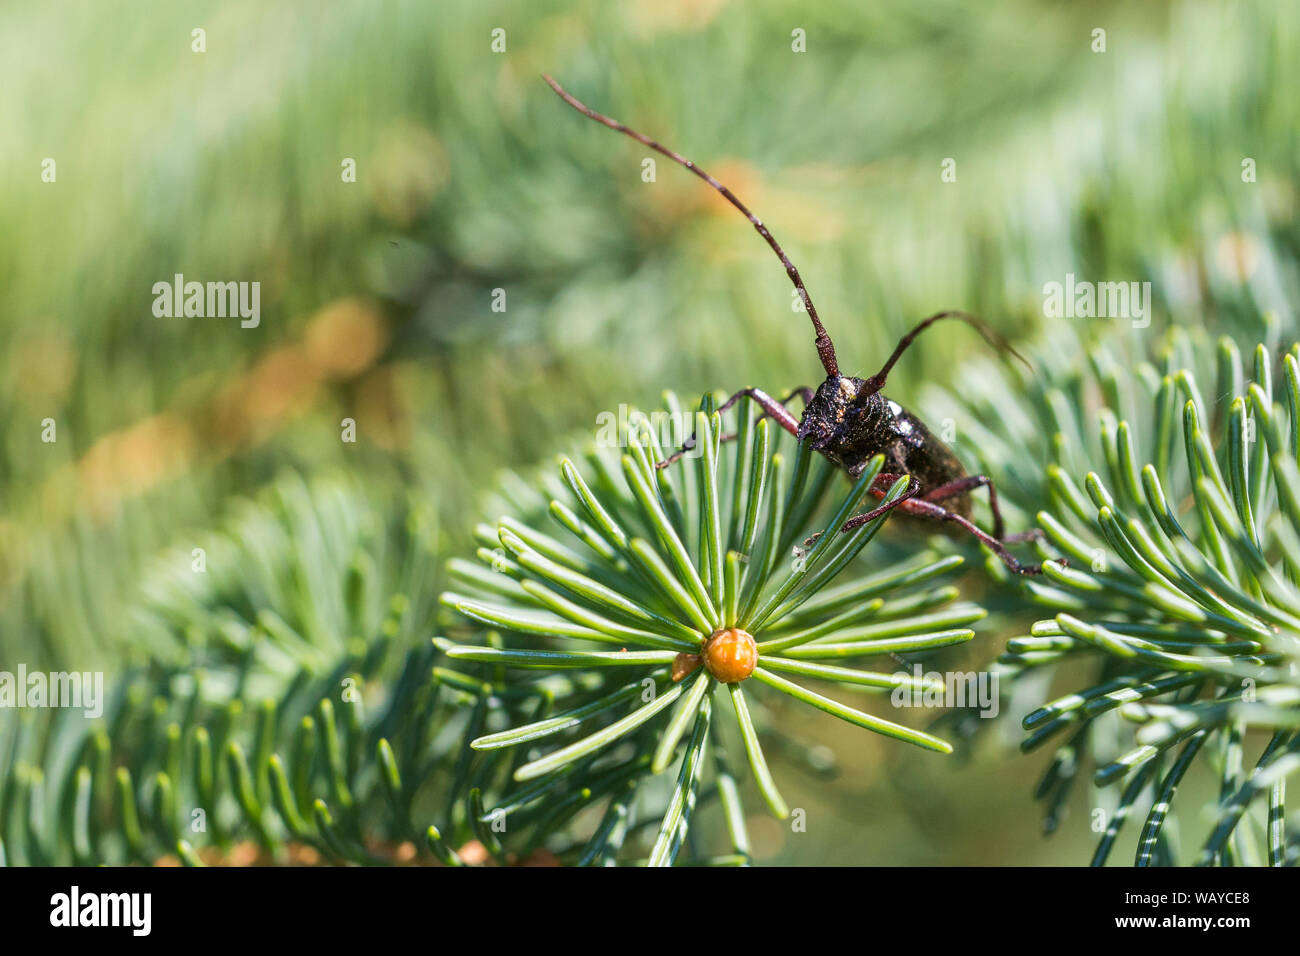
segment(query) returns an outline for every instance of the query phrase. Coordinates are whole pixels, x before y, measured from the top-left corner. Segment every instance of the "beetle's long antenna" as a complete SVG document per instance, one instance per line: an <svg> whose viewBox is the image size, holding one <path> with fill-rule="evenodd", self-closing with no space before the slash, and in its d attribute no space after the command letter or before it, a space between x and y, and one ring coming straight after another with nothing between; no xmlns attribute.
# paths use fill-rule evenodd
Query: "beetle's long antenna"
<svg viewBox="0 0 1300 956"><path fill-rule="evenodd" d="M923 331L935 322L947 318L954 318L965 322L978 330L988 343L998 350L1012 355L1032 371L1030 363L999 334L983 320L976 316L957 310L947 310L927 317L902 338L889 358L879 372L867 379L865 384L866 394L871 394L879 391L884 387L888 374L904 352Z"/></svg>
<svg viewBox="0 0 1300 956"><path fill-rule="evenodd" d="M818 355L828 376L835 377L840 374L833 344L819 317L797 269L767 228L730 190L693 162L618 121L592 110L567 92L549 75L543 74L543 78L562 99L579 112L609 128L625 134L681 165L701 178L716 190L745 216L781 260L790 278L801 297L815 330Z"/></svg>

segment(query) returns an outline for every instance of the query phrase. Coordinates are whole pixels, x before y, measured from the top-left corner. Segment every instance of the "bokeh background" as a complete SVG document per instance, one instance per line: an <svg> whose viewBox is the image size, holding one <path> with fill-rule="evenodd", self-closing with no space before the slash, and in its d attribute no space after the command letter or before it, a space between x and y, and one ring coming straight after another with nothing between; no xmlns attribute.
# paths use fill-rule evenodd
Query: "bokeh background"
<svg viewBox="0 0 1300 956"><path fill-rule="evenodd" d="M1297 300L1300 8L1289 2L1074 3L743 2L250 2L5 4L0 11L0 401L0 666L115 670L178 645L150 604L163 577L203 538L248 517L248 500L322 480L369 503L366 521L414 526L431 559L420 606L431 615L440 558L465 551L501 468L532 468L593 431L599 412L722 387L816 385L817 358L782 269L747 224L692 176L660 160L655 183L642 181L643 147L586 121L559 102L538 76L548 71L585 101L695 158L759 212L798 264L848 371L868 374L917 318L945 307L979 311L1015 341L1049 338L1041 287L1066 275L1153 283L1155 328L1173 321L1257 333L1263 313ZM788 754L788 797L821 822L800 836L754 821L757 857L795 863L1082 863L1092 841L1080 792L1073 825L1045 839L1030 792L1043 760L1017 756L1012 718L946 761L792 712L792 736L832 747ZM154 317L152 285L178 273L197 280L261 282L261 320ZM983 346L959 328L914 348L890 383L894 398L923 405L926 383L961 391L961 360ZM1009 634L981 633L972 659L991 660ZM340 441L341 419L357 421L357 443ZM45 418L57 421L57 442L40 441ZM956 182L941 182L941 163L956 160ZM1244 158L1255 160L1257 182L1242 183ZM356 183L342 181L343 160L356 160ZM57 181L42 181L44 159L56 160ZM192 50L194 28L205 30L206 52ZM506 311L492 311L494 289L505 289Z"/></svg>

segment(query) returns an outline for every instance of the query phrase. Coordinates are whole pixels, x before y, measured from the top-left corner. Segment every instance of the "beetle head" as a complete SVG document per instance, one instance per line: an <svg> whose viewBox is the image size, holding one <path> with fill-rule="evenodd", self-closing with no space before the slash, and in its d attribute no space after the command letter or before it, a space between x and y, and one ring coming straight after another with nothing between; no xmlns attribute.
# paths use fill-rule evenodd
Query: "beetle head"
<svg viewBox="0 0 1300 956"><path fill-rule="evenodd" d="M808 440L814 450L832 452L847 439L852 439L875 427L885 411L883 397L864 379L845 376L829 376L818 389L806 407L799 426L797 437L800 441Z"/></svg>

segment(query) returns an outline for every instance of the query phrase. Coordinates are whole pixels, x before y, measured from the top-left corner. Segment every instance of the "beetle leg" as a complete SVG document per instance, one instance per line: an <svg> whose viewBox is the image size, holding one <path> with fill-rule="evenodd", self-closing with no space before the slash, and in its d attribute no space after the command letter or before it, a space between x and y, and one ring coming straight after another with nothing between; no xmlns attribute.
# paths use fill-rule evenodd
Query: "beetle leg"
<svg viewBox="0 0 1300 956"><path fill-rule="evenodd" d="M743 396L749 395L766 410L758 417L756 421L772 414L758 397L761 396L771 402L771 397L766 395L757 389L744 389L732 395L718 408L718 412L722 413L728 410ZM801 387L793 390L785 398L775 402L783 409L796 397L802 397L805 405L810 402L814 394L814 390L809 387Z"/></svg>
<svg viewBox="0 0 1300 956"><path fill-rule="evenodd" d="M957 524L979 540L997 554L1010 570L1018 574L1037 575L1042 573L1042 564L1027 565L1020 562L1007 549L1003 541L984 531L964 517L946 509L935 503L922 498L905 500L902 504L902 509L906 514L938 521L948 521Z"/></svg>
<svg viewBox="0 0 1300 956"><path fill-rule="evenodd" d="M717 410L720 414L727 411L743 397L748 396L763 409L756 422L768 416L793 435L797 435L798 421L785 406L797 396L803 396L806 405L814 391L806 386L795 390L784 399L779 401L757 388L742 389L729 397ZM690 437L679 449L662 461L656 463L656 468L663 469L676 462L695 447L696 435L694 430ZM721 436L723 442L736 439L736 433Z"/></svg>
<svg viewBox="0 0 1300 956"><path fill-rule="evenodd" d="M787 405L796 397L801 397L805 406L810 403L815 393L815 389L805 386L794 389L785 399L780 401L783 406Z"/></svg>
<svg viewBox="0 0 1300 956"><path fill-rule="evenodd" d="M938 505L936 500L945 500L979 487L988 487L993 501L997 527L1001 531L1001 520L996 507L993 485L987 476L971 476L941 485L919 495L912 491L894 502L850 519L841 527L840 532L848 532L896 506L910 516L956 523L994 551L1010 570L1019 574L1034 575L1042 573L1041 564L1027 565L1019 561L1006 549L1005 545L1040 539L1043 533L1038 529L1007 536L989 534L964 517ZM872 494L882 497L901 475L881 472L874 481L883 483L884 488L877 488L873 481ZM809 547L821 536L818 532L804 542L804 547Z"/></svg>
<svg viewBox="0 0 1300 956"><path fill-rule="evenodd" d="M805 408L814 395L814 389L807 387L802 387L794 390L787 396L779 401L779 405L786 406L796 397L802 397ZM719 442L725 443L734 440L739 436L737 432L723 434ZM756 425L765 418L769 417L769 413L765 411L754 418L754 424ZM728 406L724 405L719 411L725 411Z"/></svg>
<svg viewBox="0 0 1300 956"><path fill-rule="evenodd" d="M888 502L868 512L852 517L839 529L841 533L846 533L896 508L904 505L915 497L919 493L919 488L913 481L902 496L892 502ZM889 488L901 476L883 474L877 475L877 479L894 479L890 483Z"/></svg>
<svg viewBox="0 0 1300 956"><path fill-rule="evenodd" d="M918 493L914 484L911 490L900 499L861 515L851 518L839 529L840 533L847 532L891 510ZM879 498L883 498L892 486L902 475L891 473L881 473L876 475L871 488L869 492ZM819 531L812 534L803 541L802 545L804 549L811 548L823 533ZM885 482L883 489L876 487L876 482Z"/></svg>
<svg viewBox="0 0 1300 956"><path fill-rule="evenodd" d="M1033 541L1044 540L1044 532L1039 528L1032 528L1027 531L1005 535L1000 540L1006 544L1015 544Z"/></svg>
<svg viewBox="0 0 1300 956"><path fill-rule="evenodd" d="M840 533L846 533L894 509L918 494L918 486L913 483L905 495L894 501L880 506L868 512L852 517L839 529ZM901 476L901 474L879 473L874 480L870 493L882 498ZM820 537L823 532L815 532L803 541L803 548L810 548ZM887 482L882 489L875 487L875 483L881 481Z"/></svg>
<svg viewBox="0 0 1300 956"><path fill-rule="evenodd" d="M934 488L922 495L925 500L938 503L981 487L988 487L993 521L992 536L1005 544L1014 544L1043 539L1042 529L1035 528L1027 531L1009 535L1004 533L1005 527L1001 513L995 487L991 479L983 474L961 478Z"/></svg>
<svg viewBox="0 0 1300 956"><path fill-rule="evenodd" d="M1004 541L1004 522L1000 511L996 489L989 477L981 474L963 477L928 490L923 496L926 501L942 502L982 487L988 488L993 521L993 537Z"/></svg>

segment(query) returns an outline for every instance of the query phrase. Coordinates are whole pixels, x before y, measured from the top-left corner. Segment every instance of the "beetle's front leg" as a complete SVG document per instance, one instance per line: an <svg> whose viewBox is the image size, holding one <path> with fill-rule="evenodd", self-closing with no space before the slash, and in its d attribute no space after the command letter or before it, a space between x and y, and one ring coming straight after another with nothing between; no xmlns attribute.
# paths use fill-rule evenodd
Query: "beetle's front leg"
<svg viewBox="0 0 1300 956"><path fill-rule="evenodd" d="M806 387L793 390L785 399L779 401L758 388L745 388L731 395L718 409L719 414L731 409L741 398L748 396L763 410L757 421L769 416L779 425L793 435L797 435L799 422L785 406L797 396L802 396L806 404L811 398L813 390ZM676 451L665 459L655 464L657 469L663 469L674 463L695 448L696 434L693 430L689 439ZM736 437L735 433L722 436L721 441L732 440Z"/></svg>
<svg viewBox="0 0 1300 956"><path fill-rule="evenodd" d="M903 504L919 494L920 488L914 476L910 476L909 486L904 494L897 499L882 505L868 512L852 517L839 529L841 533L847 533ZM873 481L871 493L883 497L903 475L898 474L882 473L877 475ZM882 483L883 487L876 488L876 482Z"/></svg>
<svg viewBox="0 0 1300 956"><path fill-rule="evenodd" d="M839 529L839 533L846 533L889 511L918 494L920 488L912 477L912 483L907 492L898 499L863 514L852 517ZM870 493L878 497L883 497L893 485L903 475L892 473L880 473L874 478ZM803 541L802 547L806 549L812 547L820 537L823 532L815 532ZM884 487L875 487L879 481Z"/></svg>

